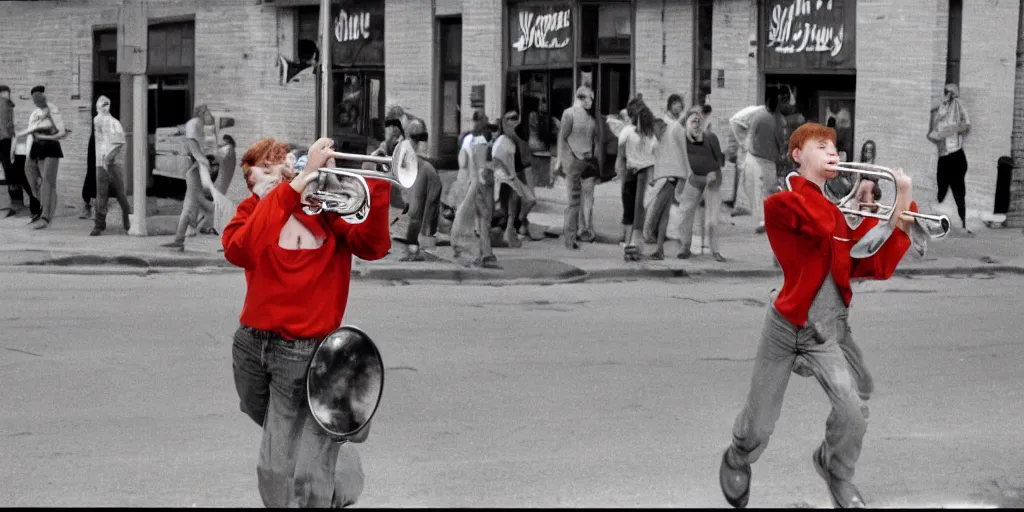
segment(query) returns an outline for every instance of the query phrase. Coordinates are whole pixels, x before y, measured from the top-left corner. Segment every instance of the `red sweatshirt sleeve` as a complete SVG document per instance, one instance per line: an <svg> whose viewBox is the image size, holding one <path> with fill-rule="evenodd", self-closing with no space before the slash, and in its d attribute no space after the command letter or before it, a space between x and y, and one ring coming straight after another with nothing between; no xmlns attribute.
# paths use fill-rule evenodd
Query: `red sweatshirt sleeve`
<svg viewBox="0 0 1024 512"><path fill-rule="evenodd" d="M834 228L834 217L831 212L815 215L805 199L795 192L789 191L783 191L770 195L764 202L764 215L766 223L770 223L781 229L813 237L820 237L829 236Z"/></svg>
<svg viewBox="0 0 1024 512"><path fill-rule="evenodd" d="M278 240L283 227L300 201L300 195L287 183L282 183L261 199L251 197L242 202L237 209L235 216L224 229L222 236L225 257L230 263L243 268L251 268L265 250Z"/></svg>
<svg viewBox="0 0 1024 512"><path fill-rule="evenodd" d="M901 229L896 228L890 236L876 253L870 257L862 259L851 259L851 278L861 278L881 280L887 280L892 276L896 268L912 244L909 235ZM867 218L852 232L853 243L857 242L879 223L880 219ZM912 202L910 208L911 212L918 212L916 202Z"/></svg>
<svg viewBox="0 0 1024 512"><path fill-rule="evenodd" d="M391 239L389 221L391 193L391 183L383 180L371 179L367 181L370 191L370 210L366 220L359 224L350 224L339 216L333 216L330 225L340 244L347 246L352 254L366 261L378 260L386 256L391 246Z"/></svg>

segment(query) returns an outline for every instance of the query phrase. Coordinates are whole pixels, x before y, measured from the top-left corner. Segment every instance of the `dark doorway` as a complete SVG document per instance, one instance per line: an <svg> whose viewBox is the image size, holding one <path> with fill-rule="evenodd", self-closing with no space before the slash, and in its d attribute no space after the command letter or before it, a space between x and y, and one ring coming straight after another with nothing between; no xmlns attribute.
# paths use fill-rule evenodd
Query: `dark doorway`
<svg viewBox="0 0 1024 512"><path fill-rule="evenodd" d="M440 113L438 127L435 131L438 135L438 155L443 158L456 156L459 149L459 136L461 132L461 108L462 30L462 17L439 18L439 34L440 80L439 97Z"/></svg>

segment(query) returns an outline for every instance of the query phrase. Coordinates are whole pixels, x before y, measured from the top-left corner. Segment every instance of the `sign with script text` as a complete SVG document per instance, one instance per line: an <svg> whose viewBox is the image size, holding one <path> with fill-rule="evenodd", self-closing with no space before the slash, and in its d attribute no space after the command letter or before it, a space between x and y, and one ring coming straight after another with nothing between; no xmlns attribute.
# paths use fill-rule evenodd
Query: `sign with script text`
<svg viewBox="0 0 1024 512"><path fill-rule="evenodd" d="M550 64L571 64L574 47L572 43L573 25L572 3L567 2L545 2L541 3L522 3L511 6L509 14L509 62L511 66L541 65Z"/></svg>
<svg viewBox="0 0 1024 512"><path fill-rule="evenodd" d="M340 6L332 9L332 61L334 65L343 67L359 65L384 65L384 15L383 2L342 2Z"/></svg>
<svg viewBox="0 0 1024 512"><path fill-rule="evenodd" d="M761 36L763 67L766 72L793 71L852 71L856 70L855 55L856 0L766 0L762 13L763 19Z"/></svg>

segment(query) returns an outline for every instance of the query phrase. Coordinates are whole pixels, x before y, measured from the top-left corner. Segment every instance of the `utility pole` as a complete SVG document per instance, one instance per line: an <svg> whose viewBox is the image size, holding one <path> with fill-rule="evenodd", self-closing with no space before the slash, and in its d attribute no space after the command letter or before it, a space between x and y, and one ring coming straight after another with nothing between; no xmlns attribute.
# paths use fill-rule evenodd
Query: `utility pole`
<svg viewBox="0 0 1024 512"><path fill-rule="evenodd" d="M148 20L146 0L123 0L119 12L117 67L118 74L131 76L131 103L132 120L130 133L126 133L128 149L131 153L133 213L129 235L138 236L147 236L146 218L147 214L146 188L148 160L148 129L147 119L148 97L147 93L148 79L146 74L148 61Z"/></svg>
<svg viewBox="0 0 1024 512"><path fill-rule="evenodd" d="M332 65L331 48L331 37L332 33L330 25L331 19L331 0L320 0L320 31L320 46L319 50L320 64L319 73L320 77L319 104L320 108L318 120L319 124L317 132L317 138L330 137L331 115L332 111L331 104Z"/></svg>

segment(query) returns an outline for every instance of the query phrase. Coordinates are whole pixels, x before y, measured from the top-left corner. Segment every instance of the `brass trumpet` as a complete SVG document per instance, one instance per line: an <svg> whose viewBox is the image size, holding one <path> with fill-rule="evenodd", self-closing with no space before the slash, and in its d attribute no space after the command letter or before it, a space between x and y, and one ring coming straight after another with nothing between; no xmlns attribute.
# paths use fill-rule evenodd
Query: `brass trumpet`
<svg viewBox="0 0 1024 512"><path fill-rule="evenodd" d="M894 193L892 204L862 203L860 205L878 208L879 212L872 212L849 208L843 205L848 204L856 195L863 176L874 176L887 179L895 184L895 176L891 169L871 164L852 162L843 162L834 167L839 171L852 174L854 177L851 189L847 195L839 199L836 203L840 211L845 214L874 218L889 222L894 212L898 192ZM948 216L944 215L932 215L907 211L899 213L924 221L938 223L942 233L935 234L928 230L930 237L936 239L941 239L949 233L951 226Z"/></svg>
<svg viewBox="0 0 1024 512"><path fill-rule="evenodd" d="M344 160L384 167L385 171L349 168L335 168L323 167L318 169L319 174L318 179L307 186L302 195L303 210L306 214L315 215L325 211L338 214L350 223L357 224L365 221L370 209L370 191L365 179L382 179L406 188L412 187L418 174L418 163L416 153L410 141L404 139L396 147L392 157L335 152L331 152L331 157L338 161Z"/></svg>

